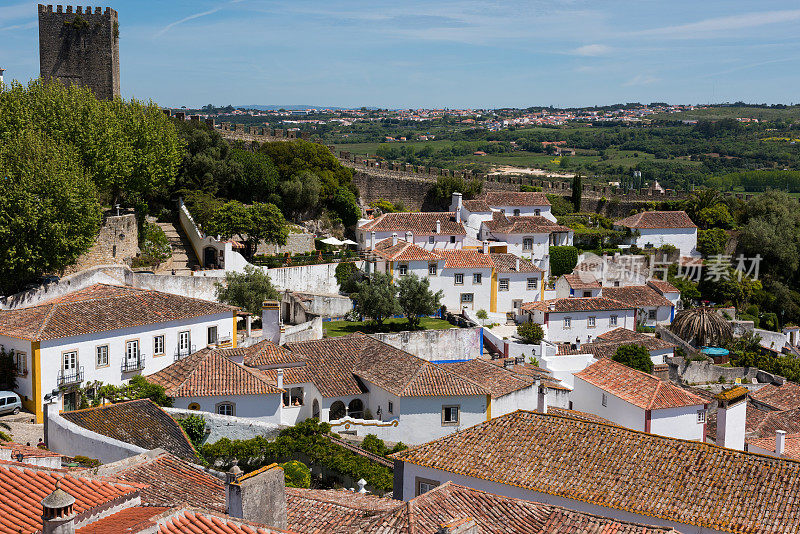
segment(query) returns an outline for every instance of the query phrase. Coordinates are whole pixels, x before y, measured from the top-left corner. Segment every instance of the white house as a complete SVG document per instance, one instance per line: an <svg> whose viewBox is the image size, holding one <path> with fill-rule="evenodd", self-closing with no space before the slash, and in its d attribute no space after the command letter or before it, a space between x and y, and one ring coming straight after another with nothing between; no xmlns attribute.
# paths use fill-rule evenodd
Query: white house
<svg viewBox="0 0 800 534"><path fill-rule="evenodd" d="M581 272L576 274L576 273L562 275L556 280L555 287L556 298L593 297L597 297L601 296L603 288L598 280L590 273Z"/></svg>
<svg viewBox="0 0 800 534"><path fill-rule="evenodd" d="M684 211L645 211L614 222L616 228L629 230L630 234L624 241L629 245L635 245L640 248L659 248L665 245L671 245L677 248L682 256L699 256L697 249L697 235L698 228Z"/></svg>
<svg viewBox="0 0 800 534"><path fill-rule="evenodd" d="M707 403L704 399L676 385L607 358L602 358L574 376L574 387L571 394L572 406L575 410L592 413L630 429L653 433L664 436L705 442Z"/></svg>
<svg viewBox="0 0 800 534"><path fill-rule="evenodd" d="M77 389L88 382L99 381L105 384L121 385L135 375L155 372L209 344L236 346L236 308L218 303L132 287L97 284L35 306L0 312L0 343L5 349L14 351L18 369L17 392L23 399L23 404L36 415L37 421L42 422L42 404L46 395L62 410L76 409L78 400Z"/></svg>
<svg viewBox="0 0 800 534"><path fill-rule="evenodd" d="M545 335L545 339L553 343L584 343L593 341L599 336L617 328L635 330L636 320L636 309L618 301L605 297L581 298L560 298L524 304L521 309L529 315L529 320L542 325Z"/></svg>
<svg viewBox="0 0 800 534"><path fill-rule="evenodd" d="M492 191L484 194L473 200L462 200L462 193L453 193L451 204L449 209L453 212L460 213L460 217L469 236L475 238L480 230L481 223L492 219L493 212L499 212L513 216L542 216L554 222L555 218L551 211L551 204L544 193L536 192Z"/></svg>
<svg viewBox="0 0 800 534"><path fill-rule="evenodd" d="M413 243L422 248L430 250L437 249L461 249L466 232L460 218L460 213L438 212L400 212L383 214L372 220L360 220L356 232L359 250L370 250L380 241L389 238L394 234L404 237L408 231L413 235Z"/></svg>
<svg viewBox="0 0 800 534"><path fill-rule="evenodd" d="M671 323L675 313L675 303L667 299L650 284L641 286L605 287L602 292L603 296L616 300L640 311L637 316L638 324L645 326L653 326Z"/></svg>
<svg viewBox="0 0 800 534"><path fill-rule="evenodd" d="M249 368L226 357L226 353L242 349L220 349L204 348L147 377L147 381L164 387L166 395L172 398L174 407L207 412L230 416L246 417L276 424L281 424L281 401L284 391L257 369Z"/></svg>
<svg viewBox="0 0 800 534"><path fill-rule="evenodd" d="M543 299L544 289L543 277L545 272L529 260L509 253L489 253L494 267L492 282L492 290L495 301L493 306L491 302L489 311L504 313L513 312L516 319L522 315L522 304L526 302L536 302Z"/></svg>
<svg viewBox="0 0 800 534"><path fill-rule="evenodd" d="M445 258L440 274L432 279L431 288L435 291L439 289L443 290L442 304L446 305L449 310L459 310L463 309L497 311L496 301L497 289L495 285L494 266L490 255L474 250L457 250L451 251L445 250L436 252Z"/></svg>
<svg viewBox="0 0 800 534"><path fill-rule="evenodd" d="M408 501L424 491L448 481L499 495L561 506L572 510L620 520L672 528L684 534L747 534L755 529L764 534L781 534L800 530L800 509L796 502L794 489L800 482L800 462L768 457L709 445L701 442L667 437L562 414L517 411L432 442L394 454L394 498Z"/></svg>
<svg viewBox="0 0 800 534"><path fill-rule="evenodd" d="M530 259L538 266L544 270L549 270L549 246L563 246L572 245L573 239L573 233L572 229L557 224L544 217L538 216L509 216L499 212L493 212L492 219L481 223L479 238L484 241L490 241L493 250L507 252Z"/></svg>

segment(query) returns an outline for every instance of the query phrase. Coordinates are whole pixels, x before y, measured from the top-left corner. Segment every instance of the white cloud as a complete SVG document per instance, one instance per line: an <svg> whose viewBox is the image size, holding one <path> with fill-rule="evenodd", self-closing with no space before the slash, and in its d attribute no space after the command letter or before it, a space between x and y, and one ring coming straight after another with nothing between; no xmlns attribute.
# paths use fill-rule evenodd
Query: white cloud
<svg viewBox="0 0 800 534"><path fill-rule="evenodd" d="M631 79L624 83L623 86L634 86L649 85L658 82L660 79L652 75L638 74Z"/></svg>
<svg viewBox="0 0 800 534"><path fill-rule="evenodd" d="M770 24L790 22L800 20L800 9L789 10L758 12L708 19L687 24L650 29L632 33L635 35L648 35L681 38L698 38L707 37L709 33L729 31L761 26Z"/></svg>
<svg viewBox="0 0 800 534"><path fill-rule="evenodd" d="M591 44L589 45L581 46L571 51L572 54L581 56L594 57L605 55L611 52L612 48L606 45L600 44Z"/></svg>
<svg viewBox="0 0 800 534"><path fill-rule="evenodd" d="M245 0L231 0L224 4L206 11L193 14L167 25L156 33L155 36L158 37L162 36L171 29L183 23L199 18L216 13L231 4L243 2Z"/></svg>

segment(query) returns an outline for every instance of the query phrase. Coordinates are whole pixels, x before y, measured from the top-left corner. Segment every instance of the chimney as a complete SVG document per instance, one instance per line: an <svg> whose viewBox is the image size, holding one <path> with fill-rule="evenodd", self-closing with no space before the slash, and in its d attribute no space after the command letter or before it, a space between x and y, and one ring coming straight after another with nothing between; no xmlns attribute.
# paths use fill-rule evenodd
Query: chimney
<svg viewBox="0 0 800 534"><path fill-rule="evenodd" d="M283 368L278 368L276 374L276 385L278 389L283 389L283 386L284 372Z"/></svg>
<svg viewBox="0 0 800 534"><path fill-rule="evenodd" d="M405 240L409 243L413 243L413 234L411 231L407 231L405 234Z"/></svg>
<svg viewBox="0 0 800 534"><path fill-rule="evenodd" d="M441 232L441 222L438 218L436 221L436 234L440 234Z"/></svg>
<svg viewBox="0 0 800 534"><path fill-rule="evenodd" d="M489 252L489 245L488 241L483 241L482 244L482 250L483 254L488 254Z"/></svg>
<svg viewBox="0 0 800 534"><path fill-rule="evenodd" d="M269 465L243 476L241 469L235 464L226 474L226 502L227 514L236 518L263 524L280 529L287 529L286 495L283 469L276 464Z"/></svg>
<svg viewBox="0 0 800 534"><path fill-rule="evenodd" d="M266 339L271 341L276 344L279 344L281 335L280 314L280 303L276 300L264 300L262 306L262 339Z"/></svg>
<svg viewBox="0 0 800 534"><path fill-rule="evenodd" d="M369 248L370 250L374 249L376 242L376 234L375 230L370 232L370 237Z"/></svg>
<svg viewBox="0 0 800 534"><path fill-rule="evenodd" d="M537 412L544 414L548 413L547 389L548 388L540 383L538 389L538 393Z"/></svg>
<svg viewBox="0 0 800 534"><path fill-rule="evenodd" d="M391 234L393 235L391 236L392 240L392 246L393 246L397 245L398 241L398 237L396 232Z"/></svg>
<svg viewBox="0 0 800 534"><path fill-rule="evenodd" d="M362 478L357 481L358 489L357 493L361 494L366 494L367 490L365 489L366 483L366 481Z"/></svg>
<svg viewBox="0 0 800 534"><path fill-rule="evenodd" d="M480 530L475 520L471 518L462 518L458 519L455 519L446 523L440 524L436 534L480 534Z"/></svg>
<svg viewBox="0 0 800 534"><path fill-rule="evenodd" d="M580 350L581 346L581 341L579 337L576 337L575 345L575 349L578 350Z"/></svg>
<svg viewBox="0 0 800 534"><path fill-rule="evenodd" d="M516 271L519 272L520 270L520 259L518 256L516 259Z"/></svg>
<svg viewBox="0 0 800 534"><path fill-rule="evenodd" d="M746 426L746 403L748 389L739 386L722 392L714 397L718 400L717 423L717 432L716 445L738 450L744 450Z"/></svg>
<svg viewBox="0 0 800 534"><path fill-rule="evenodd" d="M252 334L252 315L248 314L246 318L246 334L248 338L250 338Z"/></svg>
<svg viewBox="0 0 800 534"><path fill-rule="evenodd" d="M73 508L75 502L75 498L65 491L61 489L62 476L56 480L54 491L41 501L43 512L41 517L43 523L42 534L75 534L75 514Z"/></svg>
<svg viewBox="0 0 800 534"><path fill-rule="evenodd" d="M463 202L462 201L463 197L462 193L458 192L453 192L451 202L451 210L456 212L457 221L461 220L460 219L460 213L463 206Z"/></svg>
<svg viewBox="0 0 800 534"><path fill-rule="evenodd" d="M776 436L775 451L777 457L781 457L785 450L786 431L782 430L776 430Z"/></svg>

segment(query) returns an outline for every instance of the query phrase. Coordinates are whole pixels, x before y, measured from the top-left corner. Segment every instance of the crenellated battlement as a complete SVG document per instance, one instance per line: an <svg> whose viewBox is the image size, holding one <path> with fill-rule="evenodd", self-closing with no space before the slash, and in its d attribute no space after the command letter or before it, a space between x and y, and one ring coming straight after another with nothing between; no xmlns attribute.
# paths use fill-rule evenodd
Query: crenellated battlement
<svg viewBox="0 0 800 534"><path fill-rule="evenodd" d="M70 5L66 6L56 5L54 10L54 5L48 5L38 4L38 14L81 15L85 17L100 17L116 19L118 16L117 11L109 7L101 8L103 7L79 6L74 7Z"/></svg>

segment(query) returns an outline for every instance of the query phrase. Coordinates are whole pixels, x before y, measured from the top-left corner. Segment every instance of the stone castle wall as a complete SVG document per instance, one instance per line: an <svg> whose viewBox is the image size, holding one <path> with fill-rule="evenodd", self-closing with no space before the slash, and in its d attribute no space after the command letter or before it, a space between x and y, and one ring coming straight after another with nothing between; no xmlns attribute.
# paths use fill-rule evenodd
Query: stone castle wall
<svg viewBox="0 0 800 534"><path fill-rule="evenodd" d="M52 5L40 5L38 11L40 59L40 75L44 80L57 79L66 85L76 84L91 89L98 98L108 100L120 95L119 42L118 12L110 8L74 7L57 5L55 11Z"/></svg>
<svg viewBox="0 0 800 534"><path fill-rule="evenodd" d="M79 257L74 264L68 267L64 274L72 274L95 266L115 264L129 264L131 259L135 257L138 251L138 228L136 218L132 212L127 214L115 215L108 214L104 215L99 232L91 249Z"/></svg>

